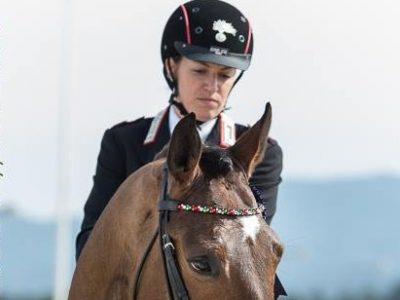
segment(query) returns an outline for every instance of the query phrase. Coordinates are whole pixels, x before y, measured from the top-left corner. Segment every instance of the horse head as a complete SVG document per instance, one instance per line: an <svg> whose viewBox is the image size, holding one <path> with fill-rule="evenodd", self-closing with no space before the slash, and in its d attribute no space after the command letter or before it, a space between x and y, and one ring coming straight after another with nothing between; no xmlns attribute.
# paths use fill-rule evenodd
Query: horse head
<svg viewBox="0 0 400 300"><path fill-rule="evenodd" d="M275 272L283 251L282 245L276 235L259 214L247 216L218 215L203 213L178 213L172 213L168 225L168 231L175 242L179 266L191 299L273 299ZM258 206L248 184L248 180L258 162L262 159L265 152L267 137L271 122L271 106L267 104L265 112L259 121L239 138L235 145L226 149L202 145L196 129L196 123L194 114L187 116L176 126L170 142L167 158L169 184L168 193L171 198L176 199L196 211L203 207L217 207L245 211Z"/></svg>

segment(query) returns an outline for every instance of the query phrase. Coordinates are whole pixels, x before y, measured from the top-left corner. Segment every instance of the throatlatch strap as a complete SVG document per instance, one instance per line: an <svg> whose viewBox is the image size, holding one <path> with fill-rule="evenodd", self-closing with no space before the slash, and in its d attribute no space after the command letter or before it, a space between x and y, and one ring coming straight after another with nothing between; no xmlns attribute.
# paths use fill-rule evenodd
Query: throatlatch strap
<svg viewBox="0 0 400 300"><path fill-rule="evenodd" d="M189 114L189 113L183 105L182 103L175 100L175 95L173 94L171 94L169 101L170 104L173 105L178 108L179 111L182 116L187 116L185 115Z"/></svg>

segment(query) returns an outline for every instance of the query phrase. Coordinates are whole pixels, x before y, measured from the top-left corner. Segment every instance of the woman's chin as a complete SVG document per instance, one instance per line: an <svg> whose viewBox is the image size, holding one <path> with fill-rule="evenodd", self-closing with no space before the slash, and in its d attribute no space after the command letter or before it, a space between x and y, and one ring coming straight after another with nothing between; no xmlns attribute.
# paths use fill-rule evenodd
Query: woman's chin
<svg viewBox="0 0 400 300"><path fill-rule="evenodd" d="M196 119L197 121L206 122L211 120L217 117L219 113L220 112L216 112L212 111L210 112L194 112L196 115Z"/></svg>

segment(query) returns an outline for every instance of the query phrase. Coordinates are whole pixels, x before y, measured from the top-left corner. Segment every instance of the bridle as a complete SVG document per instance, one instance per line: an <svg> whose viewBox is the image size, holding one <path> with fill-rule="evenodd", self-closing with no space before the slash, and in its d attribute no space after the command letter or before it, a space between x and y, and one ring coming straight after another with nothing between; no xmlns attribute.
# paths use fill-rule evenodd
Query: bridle
<svg viewBox="0 0 400 300"><path fill-rule="evenodd" d="M169 212L174 211L182 211L204 213L233 216L249 216L263 213L262 212L263 208L228 209L226 208L183 204L176 200L172 199L168 196L168 168L164 163L159 198L159 226L155 231L144 253L140 262L135 280L133 299L137 300L138 289L143 267L158 235L159 237L162 255L164 263L164 269L168 284L169 298L175 300L189 300L189 296L177 264L175 253L175 248L167 231L167 226L169 219Z"/></svg>

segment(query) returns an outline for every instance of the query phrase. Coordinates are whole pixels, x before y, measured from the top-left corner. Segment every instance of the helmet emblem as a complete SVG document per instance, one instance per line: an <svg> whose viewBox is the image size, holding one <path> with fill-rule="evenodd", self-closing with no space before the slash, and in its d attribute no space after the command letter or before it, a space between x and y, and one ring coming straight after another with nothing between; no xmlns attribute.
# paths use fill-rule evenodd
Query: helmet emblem
<svg viewBox="0 0 400 300"><path fill-rule="evenodd" d="M225 33L228 33L233 35L234 37L236 34L237 30L233 27L232 23L228 23L224 20L213 21L213 29L214 31L218 31L215 36L216 41L221 42L222 42L226 41L227 37Z"/></svg>

